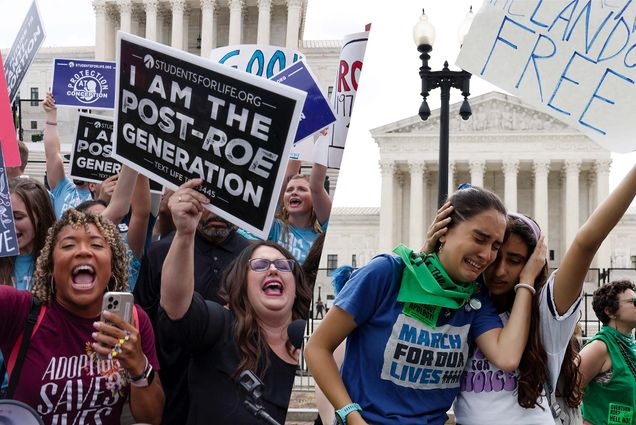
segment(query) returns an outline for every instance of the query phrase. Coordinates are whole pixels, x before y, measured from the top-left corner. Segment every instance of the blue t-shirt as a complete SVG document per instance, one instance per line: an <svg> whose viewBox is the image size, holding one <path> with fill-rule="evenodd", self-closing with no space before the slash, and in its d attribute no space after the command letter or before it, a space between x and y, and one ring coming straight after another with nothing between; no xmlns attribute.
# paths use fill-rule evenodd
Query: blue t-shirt
<svg viewBox="0 0 636 425"><path fill-rule="evenodd" d="M460 378L468 357L469 347L480 334L503 326L485 290L480 289L476 296L483 304L479 310L460 308L456 310L442 309L435 330L421 322L402 313L403 304L397 301L404 264L400 258L384 254L376 257L366 266L355 272L335 300L335 305L351 314L358 327L347 337L346 355L341 368L341 375L352 400L362 406L362 414L367 422L377 424L443 424L447 419L446 413L460 389Z"/></svg>
<svg viewBox="0 0 636 425"><path fill-rule="evenodd" d="M141 260L137 258L132 250L129 245L128 234L128 225L124 223L117 224L117 226L122 240L125 246L129 256L128 269L128 290L132 293L136 284L141 264Z"/></svg>
<svg viewBox="0 0 636 425"><path fill-rule="evenodd" d="M55 188L51 191L51 195L56 217L60 218L67 209L74 207L86 200L93 199L90 191L86 189L78 189L76 185L66 176L55 186Z"/></svg>
<svg viewBox="0 0 636 425"><path fill-rule="evenodd" d="M15 286L18 290L31 290L32 286L32 280L35 267L35 262L33 254L26 254L17 256L14 268L14 272Z"/></svg>
<svg viewBox="0 0 636 425"><path fill-rule="evenodd" d="M289 251L300 264L303 264L313 243L319 234L311 226L299 228L291 225L287 225L288 233L285 230L285 226L281 219L275 219L268 236L268 240L272 241L285 248ZM239 233L247 239L257 240L260 239L239 228ZM329 223L327 222L321 225L321 230L325 232Z"/></svg>

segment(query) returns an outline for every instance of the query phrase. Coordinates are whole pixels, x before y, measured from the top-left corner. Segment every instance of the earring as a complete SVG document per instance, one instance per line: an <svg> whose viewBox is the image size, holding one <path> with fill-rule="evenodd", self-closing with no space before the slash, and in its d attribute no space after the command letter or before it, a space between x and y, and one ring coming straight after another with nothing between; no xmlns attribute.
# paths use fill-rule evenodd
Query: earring
<svg viewBox="0 0 636 425"><path fill-rule="evenodd" d="M119 287L118 282L118 281L115 275L112 275L112 279L113 278L115 282L114 287L111 287L111 283L112 283L110 280L107 286L107 290L110 291L114 291L114 289Z"/></svg>
<svg viewBox="0 0 636 425"><path fill-rule="evenodd" d="M53 276L51 274L50 285L50 291L51 295L54 295L55 293L55 288Z"/></svg>
<svg viewBox="0 0 636 425"><path fill-rule="evenodd" d="M438 249L438 253L442 253L443 247L444 247L444 243L440 243L440 245Z"/></svg>

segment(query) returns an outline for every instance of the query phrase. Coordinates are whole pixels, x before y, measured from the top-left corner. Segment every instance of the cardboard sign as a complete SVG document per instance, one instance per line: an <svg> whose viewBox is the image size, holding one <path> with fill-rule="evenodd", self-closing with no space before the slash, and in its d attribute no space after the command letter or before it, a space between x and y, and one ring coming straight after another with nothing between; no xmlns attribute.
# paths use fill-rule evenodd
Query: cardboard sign
<svg viewBox="0 0 636 425"><path fill-rule="evenodd" d="M9 100L4 73L0 73L0 143L3 156L6 158L6 166L12 167L21 165L14 122L11 109L11 105ZM0 53L0 67L2 67L2 57Z"/></svg>
<svg viewBox="0 0 636 425"><path fill-rule="evenodd" d="M476 16L469 33L465 38L457 63L462 68L502 88L541 110L575 127L609 150L626 153L635 149L636 120L633 119L636 107L636 37L633 33L636 16L636 4L631 1L606 2L602 1L557 1L528 0L512 2L486 1Z"/></svg>
<svg viewBox="0 0 636 425"><path fill-rule="evenodd" d="M365 32L347 35L344 39L344 43L341 51L338 71L331 99L331 106L337 120L330 126L324 135L320 135L315 142L313 153L313 162L319 163L330 168L340 168L346 140L353 110L355 98L357 93L369 32ZM304 143L314 143L311 138ZM298 146L301 151L302 147Z"/></svg>
<svg viewBox="0 0 636 425"><path fill-rule="evenodd" d="M70 161L71 166L70 177L84 181L100 183L111 176L121 171L121 163L113 158L111 154L112 148L113 118L80 113L78 119L76 138ZM163 187L150 179L150 189L152 193L163 193Z"/></svg>
<svg viewBox="0 0 636 425"><path fill-rule="evenodd" d="M225 66L212 63L200 57L128 34L119 32L117 66L118 70L115 120L114 157L134 169L145 169L159 182L172 189L193 178L201 177L205 182L198 190L210 198L213 212L261 238L266 238L273 220L284 173L306 95L301 91Z"/></svg>
<svg viewBox="0 0 636 425"><path fill-rule="evenodd" d="M17 236L13 217L13 213L8 185L8 181L1 151L0 154L0 257L13 256L19 255L19 248Z"/></svg>
<svg viewBox="0 0 636 425"><path fill-rule="evenodd" d="M210 59L216 62L242 70L255 75L264 77L269 79L287 67L296 62L304 57L302 53L295 50L291 49L268 45L247 45L241 45L227 46L214 49L211 52Z"/></svg>
<svg viewBox="0 0 636 425"><path fill-rule="evenodd" d="M105 62L55 58L54 65L52 92L57 106L68 106L95 109L110 109L114 108L116 67L114 62Z"/></svg>
<svg viewBox="0 0 636 425"><path fill-rule="evenodd" d="M304 60L301 60L289 66L271 79L276 82L302 90L307 93L306 99L301 116L301 120L294 141L296 142L309 136L322 129L336 120L334 115L328 102L309 67Z"/></svg>
<svg viewBox="0 0 636 425"><path fill-rule="evenodd" d="M20 85L45 38L45 32L43 28L36 1L34 0L22 24L14 42L4 62L4 69L10 102L12 102L18 94Z"/></svg>

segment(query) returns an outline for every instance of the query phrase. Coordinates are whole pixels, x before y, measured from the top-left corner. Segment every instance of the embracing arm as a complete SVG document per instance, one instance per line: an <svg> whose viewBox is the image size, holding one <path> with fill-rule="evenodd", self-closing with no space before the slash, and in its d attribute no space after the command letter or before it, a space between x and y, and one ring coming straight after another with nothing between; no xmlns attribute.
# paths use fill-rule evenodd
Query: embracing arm
<svg viewBox="0 0 636 425"><path fill-rule="evenodd" d="M530 320L533 294L527 287L519 287L515 295L514 303L507 323L504 328L498 328L485 332L476 338L476 343L487 359L503 370L511 372L517 369L526 346L529 334ZM536 247L520 274L520 283L534 287L535 279L541 272L545 264L547 248L544 235L541 235Z"/></svg>
<svg viewBox="0 0 636 425"><path fill-rule="evenodd" d="M60 138L57 123L57 111L54 100L51 93L47 93L43 105L44 110L46 114L46 124L43 136L43 140L45 153L47 180L50 188L54 189L65 176L65 172L63 162L61 155Z"/></svg>
<svg viewBox="0 0 636 425"><path fill-rule="evenodd" d="M324 186L327 169L327 167L321 164L313 163L310 179L310 187L312 198L313 207L318 221L321 225L327 222L331 211L332 201Z"/></svg>
<svg viewBox="0 0 636 425"><path fill-rule="evenodd" d="M305 348L304 355L313 377L335 409L339 409L352 402L343 382L333 355L334 351L345 338L357 327L352 315L339 307L334 306L329 311L321 323L310 338ZM354 411L347 416L347 423L353 425L366 423L358 411Z"/></svg>
<svg viewBox="0 0 636 425"><path fill-rule="evenodd" d="M601 203L578 231L572 243L566 252L557 272L554 285L554 296L555 306L559 314L564 314L579 297L586 274L596 252L609 233L616 225L622 217L636 195L636 167L635 165L607 198Z"/></svg>
<svg viewBox="0 0 636 425"><path fill-rule="evenodd" d="M208 203L208 198L192 189L202 183L202 179L194 179L185 183L171 196L168 204L176 228L176 232L163 265L161 281L161 295L160 304L170 319L177 320L183 317L187 311L191 303L194 290L194 248L196 227L203 211L203 204Z"/></svg>

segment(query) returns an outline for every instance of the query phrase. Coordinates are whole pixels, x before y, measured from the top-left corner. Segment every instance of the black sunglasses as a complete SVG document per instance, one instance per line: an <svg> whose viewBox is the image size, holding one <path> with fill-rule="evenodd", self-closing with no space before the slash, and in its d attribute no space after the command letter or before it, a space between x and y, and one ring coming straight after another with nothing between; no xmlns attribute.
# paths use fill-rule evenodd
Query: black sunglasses
<svg viewBox="0 0 636 425"><path fill-rule="evenodd" d="M283 272L291 272L294 267L294 260L290 259L278 259L272 260L261 258L255 258L249 260L249 265L251 269L256 272L264 272L268 270L273 263L276 269L277 270Z"/></svg>

